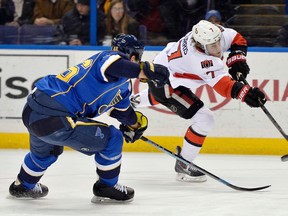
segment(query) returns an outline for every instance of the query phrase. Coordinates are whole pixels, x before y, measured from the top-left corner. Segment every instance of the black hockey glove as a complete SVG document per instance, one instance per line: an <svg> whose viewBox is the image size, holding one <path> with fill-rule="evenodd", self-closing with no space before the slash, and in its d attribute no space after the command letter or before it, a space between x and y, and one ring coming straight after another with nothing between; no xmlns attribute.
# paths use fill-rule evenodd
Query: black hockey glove
<svg viewBox="0 0 288 216"><path fill-rule="evenodd" d="M140 65L141 70L143 70L145 75L146 75L149 80L154 83L155 86L159 88L162 87L168 82L169 78L169 74L170 74L168 70L165 66L157 64L154 64L147 61L143 62L141 62Z"/></svg>
<svg viewBox="0 0 288 216"><path fill-rule="evenodd" d="M251 87L248 85L244 85L240 90L238 94L237 99L239 99L244 102L251 107L260 107L260 102L264 105L266 102L265 95L259 88L255 87Z"/></svg>
<svg viewBox="0 0 288 216"><path fill-rule="evenodd" d="M235 50L237 51L232 51L228 56L226 63L229 69L229 73L235 81L242 81L241 76L240 79L237 75L238 72L242 73L243 77L246 78L249 73L250 69L246 61L246 56L244 52L240 50Z"/></svg>
<svg viewBox="0 0 288 216"><path fill-rule="evenodd" d="M147 129L148 125L148 121L147 117L140 112L139 111L135 111L137 118L137 122L139 127L136 129L133 128L127 125L121 124L120 125L120 129L124 137L126 142L129 143L133 143L141 137L146 129Z"/></svg>

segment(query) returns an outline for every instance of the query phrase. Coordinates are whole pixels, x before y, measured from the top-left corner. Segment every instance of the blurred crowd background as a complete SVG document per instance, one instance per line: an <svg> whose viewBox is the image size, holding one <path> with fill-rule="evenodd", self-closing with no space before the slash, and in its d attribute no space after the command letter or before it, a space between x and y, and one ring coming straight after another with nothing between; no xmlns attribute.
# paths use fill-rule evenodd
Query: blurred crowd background
<svg viewBox="0 0 288 216"><path fill-rule="evenodd" d="M0 0L0 44L31 44L66 45L90 45L90 28L96 29L96 45L103 46L110 46L112 38L119 33L124 33L133 34L141 40L146 45L159 46L163 46L172 41L177 41L193 28L191 27L200 20L205 19L218 24L235 29L247 39L249 46L268 47L288 47L288 31L287 0L176 0L96 0L96 7L95 11L91 10L90 0ZM89 18L94 14L95 20Z"/></svg>

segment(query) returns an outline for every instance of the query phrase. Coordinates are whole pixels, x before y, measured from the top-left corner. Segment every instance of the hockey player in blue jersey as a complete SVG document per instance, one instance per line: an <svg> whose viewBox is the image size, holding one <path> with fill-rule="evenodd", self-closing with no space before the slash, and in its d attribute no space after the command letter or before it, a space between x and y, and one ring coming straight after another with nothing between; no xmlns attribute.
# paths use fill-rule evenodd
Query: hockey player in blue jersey
<svg viewBox="0 0 288 216"><path fill-rule="evenodd" d="M57 75L48 75L37 82L33 91L28 97L27 102L23 110L22 119L30 134L30 151L25 157L16 180L11 184L9 191L11 195L17 197L39 198L48 195L48 188L39 182L48 167L54 163L63 151L64 145L87 155L94 155L96 166L96 171L99 177L93 187L94 196L91 202L108 201L132 201L134 196L134 189L118 183L118 178L120 171L122 152L123 136L127 142L134 142L140 138L147 127L148 123L146 116L132 108L129 98L131 91L131 78L138 78L152 82L157 86L162 87L168 80L169 73L166 67L146 62L140 62L144 46L132 35L119 34L112 41L112 51L104 51L97 54ZM96 121L94 118L106 112L120 122L120 130L112 125Z"/></svg>

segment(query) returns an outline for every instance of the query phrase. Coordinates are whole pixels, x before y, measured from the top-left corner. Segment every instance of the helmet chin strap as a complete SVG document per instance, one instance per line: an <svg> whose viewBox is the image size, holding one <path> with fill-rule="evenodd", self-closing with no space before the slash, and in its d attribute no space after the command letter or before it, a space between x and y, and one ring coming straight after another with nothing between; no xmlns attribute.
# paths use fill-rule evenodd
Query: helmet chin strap
<svg viewBox="0 0 288 216"><path fill-rule="evenodd" d="M204 51L203 52L207 55L210 55L206 47L206 45L199 44L201 45L200 49Z"/></svg>
<svg viewBox="0 0 288 216"><path fill-rule="evenodd" d="M201 45L202 46L204 47L202 49L204 50L205 54L210 55L206 47L206 45L203 45L205 46Z"/></svg>

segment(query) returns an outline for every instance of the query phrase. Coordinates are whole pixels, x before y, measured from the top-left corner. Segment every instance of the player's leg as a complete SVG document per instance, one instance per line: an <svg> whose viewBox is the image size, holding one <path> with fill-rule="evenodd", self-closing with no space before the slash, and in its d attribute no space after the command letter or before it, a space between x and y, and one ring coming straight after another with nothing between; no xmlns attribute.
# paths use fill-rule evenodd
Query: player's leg
<svg viewBox="0 0 288 216"><path fill-rule="evenodd" d="M101 151L95 154L95 159L97 168L97 172L99 179L94 185L93 190L94 196L91 201L94 202L104 201L108 198L113 200L124 201L132 201L134 196L134 190L131 188L124 185L119 184L118 180L120 172L122 155L123 137L121 132L113 126L110 126L110 137L106 147Z"/></svg>
<svg viewBox="0 0 288 216"><path fill-rule="evenodd" d="M214 124L214 120L212 111L207 108L203 107L197 111L195 115L191 118L192 124L187 130L184 137L183 144L183 148L177 145L177 153L181 156L187 160L191 162L196 158L201 149L206 137L211 130ZM180 181L197 182L203 182L207 180L204 174L190 167L189 168L184 164L180 161L176 161L175 168L177 175L176 179Z"/></svg>
<svg viewBox="0 0 288 216"><path fill-rule="evenodd" d="M30 135L30 151L25 157L19 173L15 182L12 183L9 189L10 194L16 197L23 197L38 198L46 196L48 193L48 188L44 185L38 183L44 174L48 167L56 161L58 157L63 151L63 146L56 146L49 143L49 139L45 140L41 138L48 137L52 134L58 129L61 124L60 120L56 118L50 118L49 116L45 116L33 111L27 105L23 111L23 121L29 131Z"/></svg>
<svg viewBox="0 0 288 216"><path fill-rule="evenodd" d="M67 119L73 131L70 137L65 140L65 146L67 146L85 154L90 155L95 154L96 167L96 171L100 179L94 184L93 190L94 196L91 202L109 201L113 200L122 201L132 201L134 195L134 191L133 189L118 183L118 179L120 171L122 155L123 137L121 131L112 126L110 126L104 123L84 118L79 118L75 121L68 117Z"/></svg>
<svg viewBox="0 0 288 216"><path fill-rule="evenodd" d="M155 100L159 102L164 105L176 114L181 117L185 119L191 119L191 126L188 128L184 137L183 146L183 150L179 147L177 147L177 153L188 161L192 162L198 154L204 142L205 138L212 127L214 122L212 113L209 109L203 108L203 102L194 94L186 87L180 86L175 89L173 89L169 83L160 89L153 86L154 85L149 85L149 89ZM201 182L206 181L206 176L202 173L192 168L187 166L179 161L176 161L175 168L176 173L177 171L177 180L182 181L186 181Z"/></svg>
<svg viewBox="0 0 288 216"><path fill-rule="evenodd" d="M30 147L31 145L30 151L25 157L20 169L20 171L16 179L10 186L9 191L11 195L17 197L38 198L46 196L48 193L48 187L40 183L38 183L44 174L48 167L56 161L58 157L63 151L63 146L55 146L47 143L30 134Z"/></svg>

